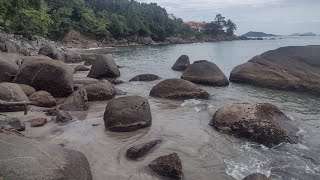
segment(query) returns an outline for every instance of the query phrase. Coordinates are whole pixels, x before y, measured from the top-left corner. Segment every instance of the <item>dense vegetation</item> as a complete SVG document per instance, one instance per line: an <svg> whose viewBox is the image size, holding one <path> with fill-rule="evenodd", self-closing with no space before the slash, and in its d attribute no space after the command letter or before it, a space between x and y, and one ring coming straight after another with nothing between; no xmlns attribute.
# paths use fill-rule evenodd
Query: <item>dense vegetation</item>
<svg viewBox="0 0 320 180"><path fill-rule="evenodd" d="M57 39L65 36L72 29L79 31L87 35L95 37L113 37L115 38L133 36L149 36L156 40L163 40L167 37L175 36L176 37L186 37L198 34L183 23L182 19L176 18L170 19L165 9L160 7L155 3L146 4L137 2L133 0L41 0L0 0L0 26L6 29L19 34L32 35L36 34ZM217 15L216 20L205 27L209 30L204 33L211 35L217 35L222 33L232 35L235 29L235 24L229 20L225 21L221 15Z"/></svg>

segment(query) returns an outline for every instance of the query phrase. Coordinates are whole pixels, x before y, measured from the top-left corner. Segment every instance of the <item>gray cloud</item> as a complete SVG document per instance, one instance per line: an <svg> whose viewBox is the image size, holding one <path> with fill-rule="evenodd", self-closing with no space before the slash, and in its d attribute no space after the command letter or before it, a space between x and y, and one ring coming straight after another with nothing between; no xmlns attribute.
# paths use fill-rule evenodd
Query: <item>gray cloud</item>
<svg viewBox="0 0 320 180"><path fill-rule="evenodd" d="M320 34L320 0L174 0L137 0L140 2L156 2L161 6L166 8L168 12L182 18L186 21L192 20L201 21L212 21L216 14L220 13L226 17L232 19L238 26L237 34L241 34L250 31L261 31L278 34L289 34L297 32L307 32L311 31Z"/></svg>

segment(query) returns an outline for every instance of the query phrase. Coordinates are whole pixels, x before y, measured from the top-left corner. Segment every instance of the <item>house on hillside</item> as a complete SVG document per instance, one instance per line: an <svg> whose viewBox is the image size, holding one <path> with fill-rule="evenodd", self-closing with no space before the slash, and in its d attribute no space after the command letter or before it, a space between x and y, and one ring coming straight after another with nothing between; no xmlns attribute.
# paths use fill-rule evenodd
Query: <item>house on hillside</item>
<svg viewBox="0 0 320 180"><path fill-rule="evenodd" d="M204 22L200 22L192 21L188 21L190 22L186 22L186 26L187 24L191 29L196 30L199 32L202 32L206 30L205 27L205 25L208 23Z"/></svg>

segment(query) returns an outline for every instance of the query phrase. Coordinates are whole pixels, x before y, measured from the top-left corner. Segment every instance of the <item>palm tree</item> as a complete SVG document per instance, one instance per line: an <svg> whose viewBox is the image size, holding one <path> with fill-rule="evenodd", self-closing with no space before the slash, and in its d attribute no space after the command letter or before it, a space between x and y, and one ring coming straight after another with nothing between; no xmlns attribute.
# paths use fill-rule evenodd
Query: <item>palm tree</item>
<svg viewBox="0 0 320 180"><path fill-rule="evenodd" d="M229 19L228 20L226 23L226 31L227 35L234 35L234 32L237 28L236 24Z"/></svg>

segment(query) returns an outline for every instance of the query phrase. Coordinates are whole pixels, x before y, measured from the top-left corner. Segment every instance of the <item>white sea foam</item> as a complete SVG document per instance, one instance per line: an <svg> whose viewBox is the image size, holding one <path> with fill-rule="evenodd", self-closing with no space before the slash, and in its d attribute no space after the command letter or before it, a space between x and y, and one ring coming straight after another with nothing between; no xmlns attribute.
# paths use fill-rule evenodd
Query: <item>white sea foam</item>
<svg viewBox="0 0 320 180"><path fill-rule="evenodd" d="M201 104L201 101L193 99L189 99L191 100L185 100L184 103L181 104L182 107L189 106L197 105Z"/></svg>

